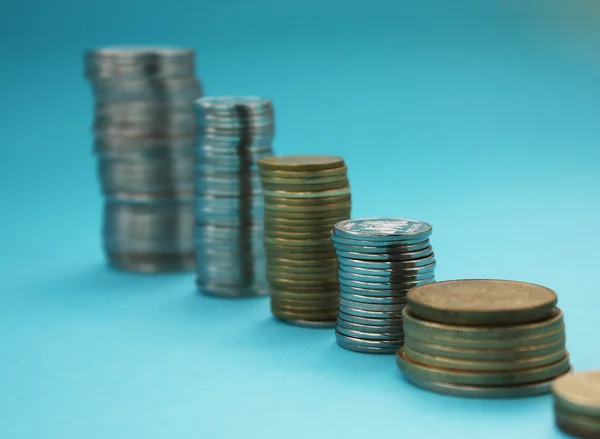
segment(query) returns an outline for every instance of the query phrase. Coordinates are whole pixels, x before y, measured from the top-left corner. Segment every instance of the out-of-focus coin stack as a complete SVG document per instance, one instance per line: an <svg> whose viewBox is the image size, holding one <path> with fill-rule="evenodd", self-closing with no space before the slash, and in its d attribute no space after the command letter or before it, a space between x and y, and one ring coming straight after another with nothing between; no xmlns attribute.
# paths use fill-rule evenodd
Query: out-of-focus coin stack
<svg viewBox="0 0 600 439"><path fill-rule="evenodd" d="M248 297L268 294L268 287L265 276L266 265L263 241L264 233L264 200L257 164L257 159L273 156L272 143L274 136L274 113L271 101L257 97L205 97L196 102L199 130L196 146L196 224L195 233L197 257L197 285L204 294L225 297Z"/></svg>
<svg viewBox="0 0 600 439"><path fill-rule="evenodd" d="M561 430L574 436L593 439L600 439L600 370L590 370L566 375L556 380L552 385L552 392L554 400L555 423Z"/></svg>
<svg viewBox="0 0 600 439"><path fill-rule="evenodd" d="M404 334L402 323L402 312L406 303L406 294L412 287L434 282L435 258L429 239L432 229L430 225L421 221L393 218L367 218L344 221L336 224L331 234L339 265L338 275L339 285L339 308L336 332L338 346L355 351L369 353L392 354L402 345Z"/></svg>
<svg viewBox="0 0 600 439"><path fill-rule="evenodd" d="M343 159L339 157L314 155L267 157L259 161L262 185L265 195L265 244L267 255L267 274L271 295L271 307L273 315L284 321L301 326L316 327L334 327L336 318L338 301L337 263L329 234L334 224L351 216L351 199L347 168Z"/></svg>
<svg viewBox="0 0 600 439"><path fill-rule="evenodd" d="M103 244L109 263L119 269L138 272L161 272L193 269L195 261L193 240L193 148L195 133L195 117L193 102L202 95L201 85L195 77L195 52L191 49L167 48L106 48L85 52L85 74L91 84L95 98L95 113L93 127L95 138L95 152L98 158L98 174L105 199L103 227Z"/></svg>
<svg viewBox="0 0 600 439"><path fill-rule="evenodd" d="M479 280L475 279L438 282L412 289L407 296L408 305L403 312L405 344L397 353L396 360L406 379L418 387L445 394L476 397L514 397L535 395L549 392L552 381L570 371L571 367L565 343L565 329L562 312L556 305L557 297L553 290L534 284L501 280Z"/></svg>

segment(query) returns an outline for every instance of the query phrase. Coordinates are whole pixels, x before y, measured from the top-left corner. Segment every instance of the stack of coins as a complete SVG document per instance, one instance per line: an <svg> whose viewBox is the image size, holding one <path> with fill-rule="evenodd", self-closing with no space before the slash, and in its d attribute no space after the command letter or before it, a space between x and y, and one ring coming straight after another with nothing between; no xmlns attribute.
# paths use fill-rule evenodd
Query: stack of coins
<svg viewBox="0 0 600 439"><path fill-rule="evenodd" d="M193 101L201 96L202 90L194 74L194 51L190 49L166 48L107 48L87 51L84 56L85 74L91 83L96 102L93 129L95 136L95 152L98 157L98 173L105 199L103 230L105 253L110 264L119 269L138 272L157 272L193 269L195 261L193 242L193 147L196 127Z"/></svg>
<svg viewBox="0 0 600 439"><path fill-rule="evenodd" d="M268 287L265 276L265 267L263 212L263 196L257 164L258 159L273 155L272 144L274 133L274 115L271 101L257 97L205 97L197 101L196 106L198 118L199 132L196 145L196 221L195 234L197 257L197 285L204 294L225 297L248 297L268 294Z"/></svg>
<svg viewBox="0 0 600 439"><path fill-rule="evenodd" d="M259 161L262 185L265 195L265 244L267 255L267 274L271 295L271 309L275 317L296 325L314 327L335 327L338 298L337 294L336 261L330 238L330 232L334 224L351 216L350 188L344 159L338 157L314 155L300 155L265 158Z"/></svg>
<svg viewBox="0 0 600 439"><path fill-rule="evenodd" d="M594 439L600 438L600 371L594 370L565 375L555 381L552 385L552 391L554 399L555 421L558 427L565 432L575 436Z"/></svg>
<svg viewBox="0 0 600 439"><path fill-rule="evenodd" d="M408 305L403 312L405 344L397 353L396 360L406 379L418 387L441 393L463 396L482 397L515 397L549 393L551 382L556 378L569 372L571 367L565 344L565 330L562 311L556 306L557 296L551 289L529 283L500 280L478 280L474 279L438 282L412 289L407 296Z"/></svg>
<svg viewBox="0 0 600 439"><path fill-rule="evenodd" d="M428 224L420 221L395 218L368 218L344 221L335 225L331 235L339 263L338 277L339 281L339 308L336 332L337 345L347 349L360 352L387 354L395 353L402 344L404 337L402 322L402 312L406 303L406 294L413 287L433 282L436 263L429 239L433 228Z"/></svg>

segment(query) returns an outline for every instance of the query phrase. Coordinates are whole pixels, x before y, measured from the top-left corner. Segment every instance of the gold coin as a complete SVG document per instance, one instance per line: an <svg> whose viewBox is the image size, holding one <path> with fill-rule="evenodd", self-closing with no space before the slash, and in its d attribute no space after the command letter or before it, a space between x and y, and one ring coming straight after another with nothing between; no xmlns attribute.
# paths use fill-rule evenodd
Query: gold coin
<svg viewBox="0 0 600 439"><path fill-rule="evenodd" d="M269 170L265 169L260 169L260 173L261 177L269 179L270 178L280 178L301 179L322 178L345 177L347 174L348 169L345 165L341 167L312 171Z"/></svg>
<svg viewBox="0 0 600 439"><path fill-rule="evenodd" d="M475 279L458 280L437 282L417 287L410 291L407 298L412 314L425 320L441 323L470 326L506 326L531 323L545 319L550 315L557 302L557 297L555 292L545 287L529 283L503 280Z"/></svg>
<svg viewBox="0 0 600 439"><path fill-rule="evenodd" d="M600 417L600 370L588 370L562 377L554 382L552 386L552 392L555 399L555 403L569 410L573 410L577 413Z"/></svg>
<svg viewBox="0 0 600 439"><path fill-rule="evenodd" d="M263 194L268 197L280 198L303 199L328 198L347 195L351 193L350 186L341 189L337 189L321 191L315 191L293 192L286 191L280 190L264 190Z"/></svg>
<svg viewBox="0 0 600 439"><path fill-rule="evenodd" d="M343 203L329 204L322 204L316 205L302 206L290 204L275 204L265 203L264 208L266 211L283 212L290 212L313 213L319 212L338 211L344 211L348 210L352 208L351 202L341 202Z"/></svg>
<svg viewBox="0 0 600 439"><path fill-rule="evenodd" d="M264 204L281 204L285 205L306 206L329 204L336 204L350 202L351 200L351 194L330 197L308 198L290 198L272 197L264 196Z"/></svg>
<svg viewBox="0 0 600 439"><path fill-rule="evenodd" d="M258 165L261 170L298 171L315 171L339 168L345 166L344 160L340 157L324 155L287 155L285 156L275 156L263 158L258 161Z"/></svg>
<svg viewBox="0 0 600 439"><path fill-rule="evenodd" d="M289 184L281 185L283 184L274 184L269 182L263 181L261 183L262 188L265 190L275 191L298 192L308 192L312 191L319 192L344 188L349 187L349 181L346 179L334 182L328 183L323 183L318 185L300 184L293 185Z"/></svg>
<svg viewBox="0 0 600 439"><path fill-rule="evenodd" d="M487 360L469 360L452 358L427 354L412 349L410 345L405 343L404 348L404 353L407 358L417 363L427 366L453 370L490 372L497 371L516 371L546 366L557 362L566 356L566 352L563 348L556 351L540 357L536 357L521 359L485 361Z"/></svg>

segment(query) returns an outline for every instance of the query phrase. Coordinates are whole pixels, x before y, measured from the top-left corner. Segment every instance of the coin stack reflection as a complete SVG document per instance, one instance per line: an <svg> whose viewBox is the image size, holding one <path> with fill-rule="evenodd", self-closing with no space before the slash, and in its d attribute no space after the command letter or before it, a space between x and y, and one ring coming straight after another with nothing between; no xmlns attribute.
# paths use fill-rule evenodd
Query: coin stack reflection
<svg viewBox="0 0 600 439"><path fill-rule="evenodd" d="M329 235L331 229L336 222L350 217L351 209L350 189L344 160L340 157L316 155L299 155L266 158L259 161L262 185L265 191L265 243L267 254L267 274L271 295L271 308L273 315L283 321L300 326L317 327L334 327L338 302L335 255Z"/></svg>
<svg viewBox="0 0 600 439"><path fill-rule="evenodd" d="M395 218L367 218L344 221L336 224L331 234L339 265L338 275L340 300L336 332L337 343L341 347L358 352L388 354L393 353L402 345L404 337L402 322L402 311L406 303L406 294L413 287L433 282L436 263L429 239L433 228L428 224L420 221Z"/></svg>
<svg viewBox="0 0 600 439"><path fill-rule="evenodd" d="M225 297L247 297L269 294L265 275L265 255L263 241L263 210L264 200L256 160L273 155L272 144L274 133L274 115L271 101L257 97L205 97L196 102L199 131L196 147L196 219L195 234L197 257L197 285L204 294Z"/></svg>
<svg viewBox="0 0 600 439"><path fill-rule="evenodd" d="M98 158L98 174L105 200L103 227L103 244L109 263L119 269L138 272L161 272L193 269L195 261L193 242L193 148L195 133L195 116L192 102L203 94L199 82L195 77L194 50L174 48L106 48L87 51L84 56L85 74L91 84L95 98L95 112L93 130L95 137L95 152Z"/></svg>
<svg viewBox="0 0 600 439"><path fill-rule="evenodd" d="M432 391L460 396L483 397L517 397L548 393L554 379L569 372L571 366L565 344L565 329L562 310L555 306L557 298L553 291L544 287L528 283L502 280L479 280L475 279L438 282L412 289L407 296L408 305L403 312L405 344L397 353L396 360L406 379L414 385Z"/></svg>

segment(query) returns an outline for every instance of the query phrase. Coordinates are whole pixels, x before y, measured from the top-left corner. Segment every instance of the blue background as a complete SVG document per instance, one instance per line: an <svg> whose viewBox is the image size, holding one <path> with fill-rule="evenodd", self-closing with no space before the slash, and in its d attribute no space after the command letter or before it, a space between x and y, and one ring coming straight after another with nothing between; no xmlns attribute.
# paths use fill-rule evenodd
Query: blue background
<svg viewBox="0 0 600 439"><path fill-rule="evenodd" d="M282 325L270 316L268 299L229 301L195 295L192 274L153 277L119 273L106 268L100 246L100 199L91 147L92 96L82 76L82 49L113 44L177 44L198 48L198 72L209 94L257 94L273 99L277 114L276 153L330 153L344 156L350 169L355 216L400 216L425 220L434 225L433 243L438 259L437 279L469 277L509 278L541 283L555 289L566 315L568 344L576 370L599 367L597 315L600 303L596 274L599 266L600 110L599 11L591 1L429 0L322 0L282 1L182 0L20 1L0 5L1 89L0 210L0 438L253 438L364 437L563 438L553 427L550 397L493 401L455 399L421 391L405 383L390 356L359 355L336 347L331 330L311 330Z"/></svg>

